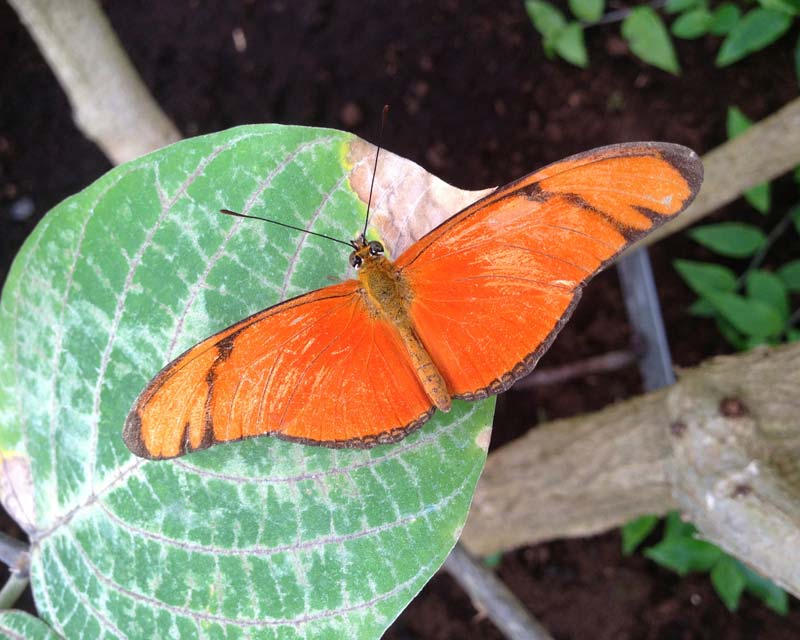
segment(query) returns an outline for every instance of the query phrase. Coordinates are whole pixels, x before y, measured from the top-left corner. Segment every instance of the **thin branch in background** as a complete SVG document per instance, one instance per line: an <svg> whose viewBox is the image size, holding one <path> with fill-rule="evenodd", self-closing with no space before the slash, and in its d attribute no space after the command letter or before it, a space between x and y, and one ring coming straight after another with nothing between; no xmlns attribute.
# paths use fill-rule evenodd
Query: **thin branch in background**
<svg viewBox="0 0 800 640"><path fill-rule="evenodd" d="M612 11L604 15L596 21L581 23L585 28L623 21L631 12L635 8L643 5L637 5L637 7L627 7ZM653 9L657 10L662 8L667 4L667 0L654 0L647 4Z"/></svg>
<svg viewBox="0 0 800 640"><path fill-rule="evenodd" d="M28 545L0 531L0 561L7 565L10 571L10 575L6 583L0 591L0 610L11 609L29 584L29 575L30 557Z"/></svg>
<svg viewBox="0 0 800 640"><path fill-rule="evenodd" d="M485 613L500 631L510 640L553 640L544 627L534 618L500 579L471 555L459 542L444 563L444 567L470 597L476 609Z"/></svg>
<svg viewBox="0 0 800 640"><path fill-rule="evenodd" d="M15 573L11 573L8 580L0 591L0 610L7 610L12 609L15 604L28 586L30 579L26 576L22 576Z"/></svg>
<svg viewBox="0 0 800 640"><path fill-rule="evenodd" d="M611 372L627 367L635 363L639 356L633 349L612 351L607 353L564 365L535 371L517 382L511 389L517 391L530 388L560 383L594 374Z"/></svg>
<svg viewBox="0 0 800 640"><path fill-rule="evenodd" d="M4 533L0 532L0 561L7 566L12 572L23 573L27 574L29 549L28 545Z"/></svg>

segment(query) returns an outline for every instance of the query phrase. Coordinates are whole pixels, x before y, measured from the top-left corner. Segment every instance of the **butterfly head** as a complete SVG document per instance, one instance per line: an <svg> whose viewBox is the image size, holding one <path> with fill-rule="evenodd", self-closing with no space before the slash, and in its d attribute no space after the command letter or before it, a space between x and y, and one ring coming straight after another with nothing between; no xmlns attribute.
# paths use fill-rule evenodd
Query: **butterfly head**
<svg viewBox="0 0 800 640"><path fill-rule="evenodd" d="M351 266L358 270L368 261L372 261L384 255L384 247L379 241L367 241L363 233L358 239L354 240L350 243L354 250L350 255L349 260Z"/></svg>

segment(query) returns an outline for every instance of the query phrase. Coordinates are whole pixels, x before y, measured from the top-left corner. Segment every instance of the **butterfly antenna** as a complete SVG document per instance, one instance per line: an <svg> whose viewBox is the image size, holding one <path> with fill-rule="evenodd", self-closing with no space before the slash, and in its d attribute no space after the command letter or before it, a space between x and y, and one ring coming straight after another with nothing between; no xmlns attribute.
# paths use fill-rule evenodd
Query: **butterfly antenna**
<svg viewBox="0 0 800 640"><path fill-rule="evenodd" d="M244 214L226 209L221 209L220 213L232 216L243 218L260 220L298 231L307 234L323 238L351 247L351 243L323 234L314 232L303 228L287 224L273 220L261 217Z"/></svg>
<svg viewBox="0 0 800 640"><path fill-rule="evenodd" d="M373 172L368 199L367 211L364 228L362 234L362 238L365 238L368 224L371 202L375 180L377 173L377 167L379 154L382 147L382 135L386 120L389 108L389 105L384 105L382 114L380 127L378 135L378 140L374 165Z"/></svg>

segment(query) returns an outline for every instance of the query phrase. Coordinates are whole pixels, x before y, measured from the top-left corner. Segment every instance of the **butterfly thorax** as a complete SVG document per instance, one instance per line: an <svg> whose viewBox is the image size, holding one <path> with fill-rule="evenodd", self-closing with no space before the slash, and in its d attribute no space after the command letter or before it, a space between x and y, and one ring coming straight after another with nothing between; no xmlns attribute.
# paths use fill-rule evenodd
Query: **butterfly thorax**
<svg viewBox="0 0 800 640"><path fill-rule="evenodd" d="M447 412L451 406L451 399L445 381L416 332L408 311L412 297L411 288L392 262L383 255L383 248L377 243L373 242L356 248L349 261L358 268L358 277L361 284L364 303L374 319L388 321L396 330L410 357L416 373L426 394L437 408Z"/></svg>

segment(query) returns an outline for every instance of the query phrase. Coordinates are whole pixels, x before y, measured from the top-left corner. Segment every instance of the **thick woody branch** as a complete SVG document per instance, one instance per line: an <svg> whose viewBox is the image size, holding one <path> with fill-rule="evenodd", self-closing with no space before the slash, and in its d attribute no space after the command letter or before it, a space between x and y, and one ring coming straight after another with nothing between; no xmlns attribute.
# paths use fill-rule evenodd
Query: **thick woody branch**
<svg viewBox="0 0 800 640"><path fill-rule="evenodd" d="M696 369L685 371L674 386L609 407L601 412L545 424L489 456L462 539L471 552L484 554L564 536L583 536L602 532L643 514L662 514L677 507L700 528L701 533L795 594L800 595L800 400L800 343L785 346L712 359Z"/></svg>
<svg viewBox="0 0 800 640"><path fill-rule="evenodd" d="M127 161L180 139L180 134L149 93L120 44L111 26L96 0L9 0L35 40L68 97L72 107L74 120L85 136L94 141L115 165Z"/></svg>

